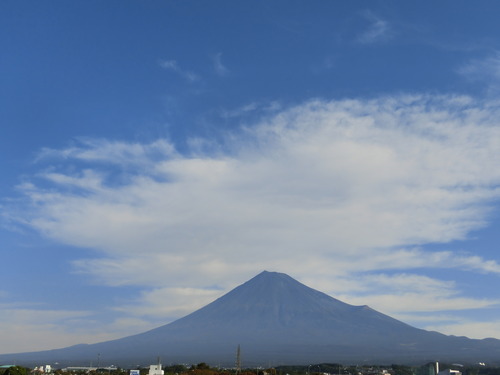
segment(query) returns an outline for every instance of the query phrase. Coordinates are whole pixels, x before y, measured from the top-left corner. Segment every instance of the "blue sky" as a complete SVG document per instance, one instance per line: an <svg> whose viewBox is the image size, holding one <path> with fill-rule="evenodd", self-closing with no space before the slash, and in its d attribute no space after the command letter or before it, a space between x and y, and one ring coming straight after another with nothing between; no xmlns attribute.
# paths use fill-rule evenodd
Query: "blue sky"
<svg viewBox="0 0 500 375"><path fill-rule="evenodd" d="M0 353L42 350L121 337L166 324L202 306L264 270L284 272L310 286L351 304L364 304L418 327L477 338L500 337L499 257L497 248L500 235L500 46L497 2L295 1L84 1L5 1L0 4L0 169L1 250L0 297Z"/></svg>

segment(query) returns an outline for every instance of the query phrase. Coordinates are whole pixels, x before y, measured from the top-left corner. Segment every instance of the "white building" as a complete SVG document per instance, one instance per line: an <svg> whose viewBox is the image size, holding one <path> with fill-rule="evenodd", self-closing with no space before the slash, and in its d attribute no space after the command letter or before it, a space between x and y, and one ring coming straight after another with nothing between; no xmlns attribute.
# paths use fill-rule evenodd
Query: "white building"
<svg viewBox="0 0 500 375"><path fill-rule="evenodd" d="M461 375L463 374L459 371L458 370L446 369L447 370L440 371L439 370L438 375Z"/></svg>
<svg viewBox="0 0 500 375"><path fill-rule="evenodd" d="M164 375L164 371L162 369L161 363L159 363L155 365L150 365L149 371L148 375Z"/></svg>
<svg viewBox="0 0 500 375"><path fill-rule="evenodd" d="M52 373L52 369L51 365L47 365L43 366L36 367L33 369L37 372L44 373L48 373L48 374Z"/></svg>

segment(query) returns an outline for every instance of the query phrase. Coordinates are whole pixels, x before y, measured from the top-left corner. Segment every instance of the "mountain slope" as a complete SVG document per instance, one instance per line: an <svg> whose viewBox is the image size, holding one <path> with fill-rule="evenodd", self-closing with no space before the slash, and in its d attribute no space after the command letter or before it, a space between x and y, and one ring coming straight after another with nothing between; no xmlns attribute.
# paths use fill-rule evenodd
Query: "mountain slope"
<svg viewBox="0 0 500 375"><path fill-rule="evenodd" d="M241 345L242 358L245 365L300 364L323 362L359 363L364 362L419 363L431 360L470 362L492 362L500 358L500 340L474 340L463 337L448 336L415 328L365 306L351 306L302 284L285 274L265 271L204 307L178 320L150 331L116 340L90 345L83 345L50 351L0 356L0 361L15 360L29 362L48 361L71 364L87 364L99 354L103 362L119 364L123 367L133 367L140 363L149 363L159 355L168 363L191 363L204 362L229 365L234 364L237 345Z"/></svg>

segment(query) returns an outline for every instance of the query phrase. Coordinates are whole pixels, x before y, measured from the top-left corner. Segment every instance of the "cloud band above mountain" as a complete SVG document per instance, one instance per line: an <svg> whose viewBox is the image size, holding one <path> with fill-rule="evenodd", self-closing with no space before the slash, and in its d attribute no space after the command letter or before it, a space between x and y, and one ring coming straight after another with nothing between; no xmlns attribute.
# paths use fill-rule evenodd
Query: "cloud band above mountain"
<svg viewBox="0 0 500 375"><path fill-rule="evenodd" d="M263 117L256 123L243 125L236 131L219 135L217 143L210 139L192 140L191 144L204 145L182 153L176 149L175 142L163 139L143 144L108 140L82 139L78 144L63 150L46 149L39 155L38 164L46 165L37 178L19 187L27 199L24 211L10 212L16 220L61 243L94 250L98 256L74 261L75 270L89 274L105 285L136 285L159 290L172 301L186 301L182 294L187 290L200 296L198 306L211 300L220 290L205 293L203 287L208 279L224 290L235 285L227 282L239 274L252 275L263 267L284 271L307 280L310 285L346 296L370 290L370 282L363 283L360 274L390 270L411 273L423 268L451 268L482 273L500 274L500 264L470 250L460 254L422 248L427 244L461 240L488 222L488 206L498 198L500 178L500 132L498 106L494 103L474 101L469 97L402 95L376 99L332 101L314 100ZM437 290L447 290L439 297L452 301L445 306L464 307L458 294L439 282L428 289L431 301ZM418 277L415 284L408 283L408 291L421 291ZM355 289L341 283L351 277L357 280ZM151 314L165 309L151 302ZM483 300L481 306L498 303ZM185 306L186 312L194 308L191 303Z"/></svg>

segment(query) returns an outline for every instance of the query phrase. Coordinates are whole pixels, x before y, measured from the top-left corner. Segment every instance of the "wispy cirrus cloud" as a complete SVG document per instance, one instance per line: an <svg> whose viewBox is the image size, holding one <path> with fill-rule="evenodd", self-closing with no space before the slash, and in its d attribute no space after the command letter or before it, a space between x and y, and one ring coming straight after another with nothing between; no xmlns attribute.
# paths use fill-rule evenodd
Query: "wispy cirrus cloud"
<svg viewBox="0 0 500 375"><path fill-rule="evenodd" d="M155 156L161 157L172 156L175 151L175 147L171 143L161 139L145 145L144 144L115 141L108 141L100 139L82 138L77 139L77 146L71 147L61 150L46 148L42 149L37 157L37 161L47 158L53 158L76 159L89 162L111 162L117 164L129 164L133 161L140 163L147 161L154 160Z"/></svg>
<svg viewBox="0 0 500 375"><path fill-rule="evenodd" d="M492 102L479 102L467 97L412 95L400 95L368 100L310 101L294 107L264 113L259 120L223 136L216 153L197 149L181 155L167 139L145 144L103 140L86 140L62 150L44 150L39 162L49 163L58 158L48 171L40 171L41 184L36 181L20 187L28 202L28 208L16 214L26 224L53 240L69 245L96 250L101 256L74 261L75 270L92 275L95 281L108 285L136 285L144 288L142 309L130 313L133 318L167 311L154 296L160 294L177 307L169 313L191 312L196 306L186 297L195 294L200 306L265 268L285 272L312 286L354 302L368 299L369 285L377 286L377 302L393 306L408 306L407 311L432 311L461 309L468 305L484 307L495 305L498 301L464 296L456 284L422 274L423 269L455 269L464 272L500 274L500 264L479 254L441 250L424 250L423 245L465 239L469 233L487 223L490 203L499 198L500 129L498 107ZM127 179L111 178L126 173ZM206 289L206 280L211 280L212 288ZM405 286L404 292L393 285Z"/></svg>
<svg viewBox="0 0 500 375"><path fill-rule="evenodd" d="M199 80L200 78L198 75L191 71L181 68L178 64L176 60L161 60L159 63L160 67L164 69L169 70L177 74L186 80L190 82L194 82Z"/></svg>
<svg viewBox="0 0 500 375"><path fill-rule="evenodd" d="M477 82L485 85L490 92L497 94L500 90L500 53L498 51L491 55L481 59L473 59L461 65L457 70L457 72L471 82Z"/></svg>
<svg viewBox="0 0 500 375"><path fill-rule="evenodd" d="M383 42L389 40L392 36L392 30L389 23L385 20L379 17L370 11L364 11L363 16L369 23L368 28L358 36L357 41L363 44L369 44Z"/></svg>
<svg viewBox="0 0 500 375"><path fill-rule="evenodd" d="M269 115L276 113L282 109L282 105L278 101L274 101L269 103L251 102L236 108L228 109L222 109L220 112L220 116L224 119L239 119L247 117L249 115L254 115L256 114L260 116L264 114Z"/></svg>
<svg viewBox="0 0 500 375"><path fill-rule="evenodd" d="M222 53L220 52L212 56L213 66L215 71L217 75L221 76L225 76L229 74L229 70L222 62Z"/></svg>

